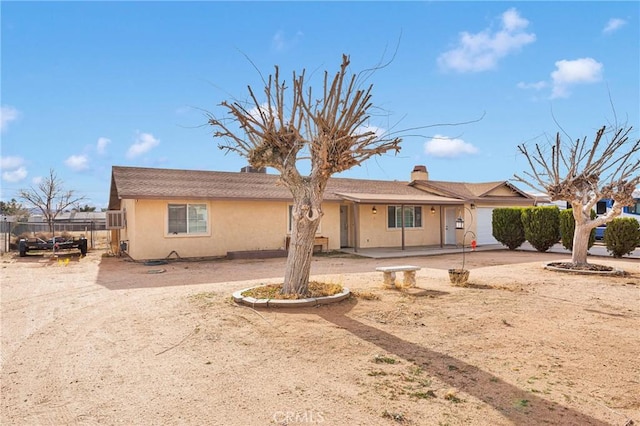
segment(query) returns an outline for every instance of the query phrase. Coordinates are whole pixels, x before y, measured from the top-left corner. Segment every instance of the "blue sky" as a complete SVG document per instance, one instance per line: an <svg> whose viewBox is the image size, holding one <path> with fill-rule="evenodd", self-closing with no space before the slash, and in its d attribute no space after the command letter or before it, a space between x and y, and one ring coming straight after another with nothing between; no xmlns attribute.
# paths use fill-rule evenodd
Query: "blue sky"
<svg viewBox="0 0 640 426"><path fill-rule="evenodd" d="M246 164L244 158L221 151L207 122L207 111L221 117L220 101L231 99L247 100L247 84L261 93L262 79L256 68L266 77L278 64L284 76L305 69L317 83L324 70L337 71L343 53L350 55L353 74L390 60L389 64L365 80L373 85L374 110L369 125L385 130L402 131L403 140L401 153L379 157L340 175L346 177L407 180L414 165L425 164L433 180L474 181L508 180L528 167L515 148L521 143L545 142L561 129L572 139L594 136L596 128L616 122L638 127L640 114L640 2L165 2L1 2L2 200L14 198L17 190L33 185L53 167L68 189L77 190L91 206L106 207L112 165L236 171ZM477 120L481 121L457 126L432 126Z"/></svg>

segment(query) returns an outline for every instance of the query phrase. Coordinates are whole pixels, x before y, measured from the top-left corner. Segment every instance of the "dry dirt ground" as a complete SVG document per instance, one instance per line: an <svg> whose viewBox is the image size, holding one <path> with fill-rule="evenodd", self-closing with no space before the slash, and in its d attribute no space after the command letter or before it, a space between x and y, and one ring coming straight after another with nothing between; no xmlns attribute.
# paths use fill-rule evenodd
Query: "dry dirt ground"
<svg viewBox="0 0 640 426"><path fill-rule="evenodd" d="M287 425L308 424L343 425L626 425L640 422L640 262L598 257L591 261L626 269L628 276L612 278L565 274L542 269L544 261L567 259L566 255L500 251L467 253L471 288L451 287L446 268L459 267L460 255L381 260L331 256L314 257L312 276L321 280L340 283L359 294L337 305L293 310L257 310L232 303L231 292L261 283L279 282L285 259L183 262L151 267L92 251L84 259L73 253L56 260L48 256L2 257L1 308L1 425ZM417 287L406 292L382 289L382 277L374 267L410 263L424 268L417 273Z"/></svg>

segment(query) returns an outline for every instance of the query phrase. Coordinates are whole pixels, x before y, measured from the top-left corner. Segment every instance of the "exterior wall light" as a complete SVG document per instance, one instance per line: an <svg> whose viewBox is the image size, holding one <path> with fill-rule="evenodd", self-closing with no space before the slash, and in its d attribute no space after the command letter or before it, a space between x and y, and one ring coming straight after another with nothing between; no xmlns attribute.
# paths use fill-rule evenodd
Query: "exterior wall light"
<svg viewBox="0 0 640 426"><path fill-rule="evenodd" d="M434 207L433 206L430 208L430 212L433 216L434 215L436 211Z"/></svg>
<svg viewBox="0 0 640 426"><path fill-rule="evenodd" d="M464 220L462 217L458 217L456 220L455 224L455 228L459 230L465 229L464 228Z"/></svg>
<svg viewBox="0 0 640 426"><path fill-rule="evenodd" d="M375 214L373 215L377 214L377 210L376 206L373 206L372 209L372 214Z"/></svg>

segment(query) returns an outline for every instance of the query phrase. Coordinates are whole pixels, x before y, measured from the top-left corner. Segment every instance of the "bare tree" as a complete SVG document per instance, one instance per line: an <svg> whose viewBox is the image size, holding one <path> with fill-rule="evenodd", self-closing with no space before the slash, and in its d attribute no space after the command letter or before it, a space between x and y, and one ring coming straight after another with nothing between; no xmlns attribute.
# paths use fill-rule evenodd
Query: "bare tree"
<svg viewBox="0 0 640 426"><path fill-rule="evenodd" d="M319 99L314 99L311 88L306 85L304 69L299 76L294 71L292 81L293 89L289 95L287 84L280 78L279 67L275 66L275 76L270 75L264 89L266 102L260 103L251 87L247 87L251 101L246 105L236 101L222 103L233 123L239 126L239 131L233 131L228 123L210 116L209 123L215 130L214 137L224 138L225 142L219 148L246 157L252 167L272 167L280 173L280 180L292 193L293 203L291 240L284 278L283 294L303 294L307 293L315 233L323 215L322 204L326 184L331 175L347 170L362 163L373 156L400 149L401 138L381 136L372 131L363 131L363 126L370 117L372 85L362 90L357 83L356 75L346 76L350 61L348 56L343 55L340 70L331 78L328 72L324 73L323 91ZM310 163L310 173L304 176L297 167L302 162Z"/></svg>
<svg viewBox="0 0 640 426"><path fill-rule="evenodd" d="M576 223L572 251L572 263L576 266L588 265L587 256L589 236L592 229L609 222L621 214L623 207L633 204L633 192L640 183L640 139L634 140L628 139L633 127L615 128L608 133L604 126L597 131L593 142L587 142L586 137L569 145L562 145L559 132L549 154L538 143L531 153L524 144L518 146L520 152L527 158L531 171L524 173L524 177L515 175L516 180L538 190L543 189L550 197L552 201L561 200L570 202ZM609 212L591 220L591 211L600 199L613 199L613 205Z"/></svg>
<svg viewBox="0 0 640 426"><path fill-rule="evenodd" d="M84 196L76 196L75 191L71 190L65 190L63 187L63 181L58 177L53 169L50 169L49 176L45 177L37 186L29 189L21 189L17 195L33 207L41 211L46 222L49 228L49 232L53 233L54 229L53 225L56 217L68 207L76 204L84 200Z"/></svg>

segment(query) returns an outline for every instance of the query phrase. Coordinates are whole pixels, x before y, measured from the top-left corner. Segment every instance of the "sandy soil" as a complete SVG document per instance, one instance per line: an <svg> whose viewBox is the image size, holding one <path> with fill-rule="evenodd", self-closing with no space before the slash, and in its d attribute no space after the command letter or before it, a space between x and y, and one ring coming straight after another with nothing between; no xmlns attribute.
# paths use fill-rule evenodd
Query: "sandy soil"
<svg viewBox="0 0 640 426"><path fill-rule="evenodd" d="M460 256L451 255L390 260L379 260L326 256L315 258L311 273L320 280L342 283L359 295L334 306L293 310L257 310L236 305L229 298L233 291L261 283L279 282L285 259L184 262L152 267L107 257L95 250L82 260L75 254L53 259L47 256L2 257L1 308L1 424L6 425L153 425L283 425L306 424L347 425L511 425L542 424L565 425L624 425L640 421L640 263L630 260L592 259L598 263L621 267L630 273L615 279L544 271L542 263L568 256L504 251L467 253L471 288L451 287L445 269L459 266ZM417 287L406 292L382 289L382 277L373 268L401 263L418 265Z"/></svg>

